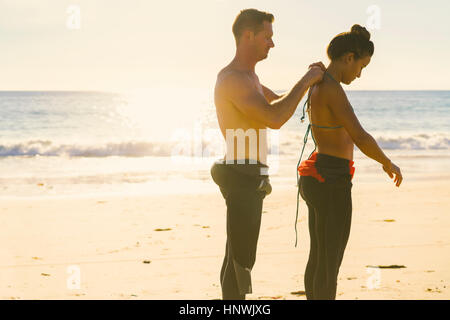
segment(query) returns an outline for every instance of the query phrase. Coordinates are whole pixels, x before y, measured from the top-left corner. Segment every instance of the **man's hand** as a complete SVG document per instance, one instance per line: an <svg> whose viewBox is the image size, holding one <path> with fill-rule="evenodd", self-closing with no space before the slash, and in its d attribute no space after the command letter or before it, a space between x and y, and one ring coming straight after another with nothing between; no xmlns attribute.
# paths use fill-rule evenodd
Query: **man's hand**
<svg viewBox="0 0 450 320"><path fill-rule="evenodd" d="M323 63L321 62L317 62L315 63L314 63L310 65L309 64L309 68L316 67L314 66L320 67L325 73L326 69Z"/></svg>
<svg viewBox="0 0 450 320"><path fill-rule="evenodd" d="M311 66L309 70L305 75L304 77L305 77L309 87L310 87L319 82L322 81L323 76L324 74L324 70L319 66Z"/></svg>

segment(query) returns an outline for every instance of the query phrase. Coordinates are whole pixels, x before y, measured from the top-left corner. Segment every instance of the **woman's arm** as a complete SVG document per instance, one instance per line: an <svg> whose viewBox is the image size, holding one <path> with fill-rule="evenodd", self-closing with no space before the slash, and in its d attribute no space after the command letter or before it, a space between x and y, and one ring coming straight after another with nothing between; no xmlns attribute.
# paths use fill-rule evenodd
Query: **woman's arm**
<svg viewBox="0 0 450 320"><path fill-rule="evenodd" d="M325 102L337 120L337 122L344 127L357 147L366 155L383 165L387 165L390 161L388 157L383 152L374 139L369 133L364 130L354 112L354 111L347 98L344 91L340 86L332 85L333 86L327 93Z"/></svg>
<svg viewBox="0 0 450 320"><path fill-rule="evenodd" d="M364 130L356 116L353 109L348 100L343 89L339 86L335 86L334 90L329 90L329 94L326 95L326 103L337 120L346 130L357 147L368 157L382 164L384 170L391 178L395 177L394 181L398 187L401 183L403 178L400 169L386 156L373 137L369 133Z"/></svg>

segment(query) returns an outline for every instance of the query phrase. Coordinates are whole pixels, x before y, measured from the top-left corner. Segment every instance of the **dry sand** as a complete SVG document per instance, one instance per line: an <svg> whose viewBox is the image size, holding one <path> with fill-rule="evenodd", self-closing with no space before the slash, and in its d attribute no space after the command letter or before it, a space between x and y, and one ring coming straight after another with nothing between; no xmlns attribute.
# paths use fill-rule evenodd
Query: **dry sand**
<svg viewBox="0 0 450 320"><path fill-rule="evenodd" d="M0 207L2 249L0 253L0 299L216 299L221 297L219 274L225 248L225 203L213 184L209 193L173 196L70 198L63 199L3 200ZM405 180L400 188L395 188L392 182L354 183L352 229L338 280L338 299L450 299L450 269L450 183L448 179L418 180L411 182ZM296 193L295 185L289 188L275 185L274 191L265 201L256 263L252 273L254 294L248 295L248 299L305 299L304 295L292 295L294 291L304 290L303 279L309 244L305 205L301 202L299 225L299 246L294 248L295 235L294 228ZM71 266L80 271L80 289L68 287L67 282L74 276ZM366 265L405 265L402 269L367 269ZM375 280L379 270L379 287Z"/></svg>

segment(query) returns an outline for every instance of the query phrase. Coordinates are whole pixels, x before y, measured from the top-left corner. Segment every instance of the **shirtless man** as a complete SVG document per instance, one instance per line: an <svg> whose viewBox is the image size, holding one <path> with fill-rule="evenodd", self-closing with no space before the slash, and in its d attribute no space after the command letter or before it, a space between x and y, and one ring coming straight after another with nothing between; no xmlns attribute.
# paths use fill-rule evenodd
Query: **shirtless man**
<svg viewBox="0 0 450 320"><path fill-rule="evenodd" d="M266 58L270 49L274 47L272 25L274 18L272 14L259 11L255 9L248 9L240 12L233 25L233 32L236 42L236 54L231 63L221 70L218 75L215 90L215 103L219 125L227 145L225 159L214 164L211 170L212 177L219 186L227 206L227 237L226 250L220 276L223 299L245 299L245 294L252 293L250 272L255 262L257 242L259 234L263 199L271 190L268 180L266 128L279 129L294 113L298 104L309 87L322 80L325 67L321 62L310 65L310 69L287 94L280 96L261 84L255 72L256 63Z"/></svg>

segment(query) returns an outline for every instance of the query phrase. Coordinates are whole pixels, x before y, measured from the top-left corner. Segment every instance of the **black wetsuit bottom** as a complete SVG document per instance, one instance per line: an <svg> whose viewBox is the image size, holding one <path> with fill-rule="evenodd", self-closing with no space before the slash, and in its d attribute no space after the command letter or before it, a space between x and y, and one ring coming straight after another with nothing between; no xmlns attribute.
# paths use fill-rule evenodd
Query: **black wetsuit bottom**
<svg viewBox="0 0 450 320"><path fill-rule="evenodd" d="M325 178L325 182L320 182L312 176L300 176L300 193L308 207L309 230L310 236L310 252L305 274L305 288L307 299L335 299L336 295L338 273L350 233L352 210L351 190L352 186L348 160L326 155L319 155L316 165L318 172Z"/></svg>
<svg viewBox="0 0 450 320"><path fill-rule="evenodd" d="M220 280L222 291L222 296L224 300L240 300L245 299L245 295L252 292L251 278L250 273L255 263L257 244L260 229L263 200L267 192L260 187L267 186L268 181L267 176L263 176L259 174L259 169L267 166L256 164L227 164L216 162L211 169L211 174L214 180L219 186L227 206L226 225L227 237L225 255L220 274Z"/></svg>

